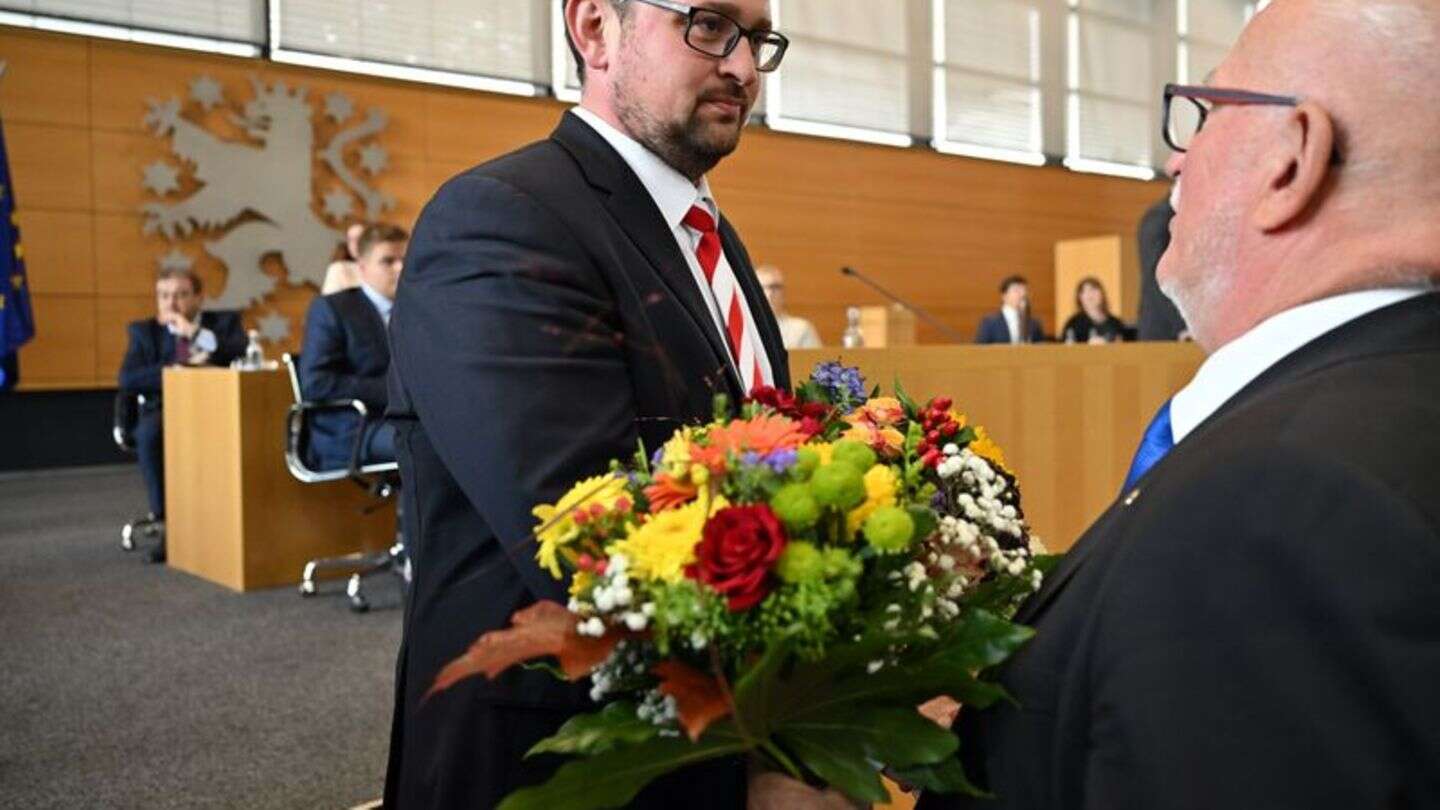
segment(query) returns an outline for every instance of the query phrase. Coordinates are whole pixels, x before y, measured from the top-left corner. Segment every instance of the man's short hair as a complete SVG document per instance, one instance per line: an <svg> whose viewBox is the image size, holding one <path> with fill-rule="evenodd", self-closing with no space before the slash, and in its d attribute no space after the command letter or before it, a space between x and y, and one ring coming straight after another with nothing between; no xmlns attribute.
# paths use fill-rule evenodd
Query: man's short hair
<svg viewBox="0 0 1440 810"><path fill-rule="evenodd" d="M579 82L583 88L585 80L585 65L564 21L565 8L570 0L560 0L561 24L565 32L566 42L575 61ZM625 0L610 0L611 4L616 10L618 15L623 19L628 11L628 6Z"/></svg>
<svg viewBox="0 0 1440 810"><path fill-rule="evenodd" d="M402 227L387 223L374 223L367 225L357 241L358 255L357 260L367 255L374 246L383 243L395 243L408 241L409 236L407 231Z"/></svg>
<svg viewBox="0 0 1440 810"><path fill-rule="evenodd" d="M203 292L203 284L201 278L193 270L186 268L169 267L161 269L157 276L157 284L164 281L175 279L183 279L189 281L193 294L198 295Z"/></svg>
<svg viewBox="0 0 1440 810"><path fill-rule="evenodd" d="M1000 283L999 290L1002 295L1006 293L1012 287L1016 285L1023 285L1028 287L1028 282L1024 276L1018 275L1012 275L1007 277Z"/></svg>

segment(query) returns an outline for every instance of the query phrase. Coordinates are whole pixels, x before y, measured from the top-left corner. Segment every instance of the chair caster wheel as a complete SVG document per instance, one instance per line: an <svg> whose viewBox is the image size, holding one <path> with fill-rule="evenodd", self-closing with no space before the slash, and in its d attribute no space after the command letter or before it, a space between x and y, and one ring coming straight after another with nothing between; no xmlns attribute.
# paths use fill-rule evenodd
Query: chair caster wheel
<svg viewBox="0 0 1440 810"><path fill-rule="evenodd" d="M369 603L361 592L361 576L358 574L353 574L349 579L347 583L346 594L349 600L350 611L357 613L366 613L369 609Z"/></svg>
<svg viewBox="0 0 1440 810"><path fill-rule="evenodd" d="M364 613L368 612L370 606L367 600L360 596L350 597L350 610L355 613Z"/></svg>
<svg viewBox="0 0 1440 810"><path fill-rule="evenodd" d="M310 597L316 595L316 586L313 580L304 580L299 586L299 592L302 597Z"/></svg>

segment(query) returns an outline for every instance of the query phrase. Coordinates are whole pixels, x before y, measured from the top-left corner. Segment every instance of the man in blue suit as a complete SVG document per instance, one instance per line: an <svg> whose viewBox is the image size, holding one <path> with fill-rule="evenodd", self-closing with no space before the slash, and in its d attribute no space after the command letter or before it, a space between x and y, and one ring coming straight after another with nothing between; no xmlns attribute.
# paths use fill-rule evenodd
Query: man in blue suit
<svg viewBox="0 0 1440 810"><path fill-rule="evenodd" d="M1002 304L1001 310L983 319L976 337L976 344L1013 344L1041 342L1045 339L1042 324L1030 315L1027 280L1021 276L1015 275L1006 278L1000 285Z"/></svg>
<svg viewBox="0 0 1440 810"><path fill-rule="evenodd" d="M161 270L156 284L157 316L128 324L128 346L119 374L119 388L138 397L138 418L133 432L139 464L146 484L152 520L163 520L165 512L163 425L161 414L162 370L168 366L226 366L245 352L246 340L239 313L230 311L200 311L203 301L202 282L192 270ZM165 561L164 543L152 550L151 557L156 563Z"/></svg>
<svg viewBox="0 0 1440 810"><path fill-rule="evenodd" d="M387 331L408 239L406 230L390 224L367 225L358 242L360 286L314 299L309 309L300 366L301 389L307 401L359 400L368 412L363 424L359 414L347 412L319 412L312 421L309 464L320 469L344 469L354 461L360 464L394 461L394 427L379 421L387 404L386 380L391 359Z"/></svg>

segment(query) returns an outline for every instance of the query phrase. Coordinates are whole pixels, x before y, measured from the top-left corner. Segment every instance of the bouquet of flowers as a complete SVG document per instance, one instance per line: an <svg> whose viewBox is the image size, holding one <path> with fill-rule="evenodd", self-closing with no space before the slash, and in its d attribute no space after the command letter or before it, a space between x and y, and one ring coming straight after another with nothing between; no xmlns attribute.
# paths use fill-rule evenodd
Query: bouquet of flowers
<svg viewBox="0 0 1440 810"><path fill-rule="evenodd" d="M959 743L953 732L921 716L916 707L941 694L978 708L1008 697L983 673L1025 643L1032 631L1008 621L1021 599L1039 587L1046 562L1033 551L1014 476L995 445L942 397L918 404L898 388L890 398L866 390L858 370L827 362L794 392L758 388L734 416L719 402L715 422L681 429L651 456L643 447L629 463L615 462L610 473L579 482L555 504L536 506L538 560L556 579L569 579L570 603L540 602L515 614L511 628L489 633L440 673L431 693L478 673L492 677L518 664L550 666L561 678L589 678L599 712L575 717L532 751L574 755L547 783L511 794L502 809L623 807L650 779L707 759L747 754L767 767L866 802L886 800L881 769L910 784L940 792L975 792L954 755Z"/></svg>

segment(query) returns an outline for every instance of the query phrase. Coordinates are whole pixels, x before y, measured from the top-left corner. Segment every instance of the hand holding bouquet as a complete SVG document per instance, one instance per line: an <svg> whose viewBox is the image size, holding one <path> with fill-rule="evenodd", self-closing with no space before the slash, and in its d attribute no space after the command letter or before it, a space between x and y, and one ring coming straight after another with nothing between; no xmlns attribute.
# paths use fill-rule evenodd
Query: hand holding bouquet
<svg viewBox="0 0 1440 810"><path fill-rule="evenodd" d="M589 678L600 711L576 717L532 751L576 755L546 784L511 794L502 808L595 808L623 806L652 778L718 756L751 755L774 771L869 802L886 800L881 768L927 790L974 792L954 755L959 743L953 732L926 719L915 707L942 694L978 708L1008 697L982 674L1022 645L1031 632L1007 620L1021 599L1039 587L1044 562L1034 556L1015 481L997 447L941 397L920 405L904 395L867 395L857 370L823 363L796 393L758 388L738 416L680 430L662 447L576 485L555 504L536 506L538 561L556 577L570 580L569 605L541 602L516 614L511 628L486 635L441 673L431 692L478 673L493 677L512 665L546 659L567 679Z"/></svg>

